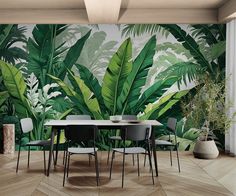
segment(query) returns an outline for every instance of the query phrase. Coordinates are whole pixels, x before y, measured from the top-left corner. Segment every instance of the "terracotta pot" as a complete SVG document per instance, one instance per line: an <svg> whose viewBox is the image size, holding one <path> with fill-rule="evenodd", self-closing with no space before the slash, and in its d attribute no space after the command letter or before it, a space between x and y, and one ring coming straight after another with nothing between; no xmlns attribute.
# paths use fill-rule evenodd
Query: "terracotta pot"
<svg viewBox="0 0 236 196"><path fill-rule="evenodd" d="M197 141L194 148L193 153L195 158L206 159L214 159L218 157L219 153L219 151L214 141L215 140L205 141L201 140L197 140Z"/></svg>

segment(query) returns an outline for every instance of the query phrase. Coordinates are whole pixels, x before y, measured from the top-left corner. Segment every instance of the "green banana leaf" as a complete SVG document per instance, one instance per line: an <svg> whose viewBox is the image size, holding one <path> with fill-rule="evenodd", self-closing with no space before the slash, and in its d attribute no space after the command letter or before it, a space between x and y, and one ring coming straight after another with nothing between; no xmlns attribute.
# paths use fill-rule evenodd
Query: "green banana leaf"
<svg viewBox="0 0 236 196"><path fill-rule="evenodd" d="M168 79L158 81L146 90L142 95L140 99L139 99L137 104L134 108L135 113L139 113L139 112L144 110L146 105L150 103L152 103L159 99L178 79L178 77L174 76L170 77L166 78Z"/></svg>
<svg viewBox="0 0 236 196"><path fill-rule="evenodd" d="M4 84L9 94L12 98L12 100L15 106L16 111L19 116L24 117L28 116L28 115L30 111L30 107L26 97L25 96L26 88L26 84L24 80L24 78L20 70L17 69L17 68L10 64L5 63L4 61L0 61L0 66L2 74Z"/></svg>
<svg viewBox="0 0 236 196"><path fill-rule="evenodd" d="M89 89L93 92L95 97L96 97L101 109L103 112L104 114L106 111L106 106L105 106L103 98L101 92L101 87L97 79L90 70L86 67L82 65L78 64L76 64L77 69L78 68L80 75L81 78Z"/></svg>
<svg viewBox="0 0 236 196"><path fill-rule="evenodd" d="M8 92L6 91L2 91L4 92L0 92L0 106L4 103L9 96Z"/></svg>
<svg viewBox="0 0 236 196"><path fill-rule="evenodd" d="M169 101L172 97L173 96L177 93L174 92L172 93L170 93L160 98L157 103L151 104L151 103L147 105L145 109L143 114L138 118L142 120L151 119L156 119L156 116L152 114L157 110L164 104ZM154 118L151 118L152 117Z"/></svg>
<svg viewBox="0 0 236 196"><path fill-rule="evenodd" d="M72 70L71 69L72 67L76 62L80 56L81 53L84 45L86 41L89 37L91 33L91 30L90 30L71 47L68 51L63 62L60 70L58 74L58 77L62 79L64 79L64 78L66 74L66 69Z"/></svg>
<svg viewBox="0 0 236 196"><path fill-rule="evenodd" d="M58 68L54 68L56 67L54 66L60 62L55 62L55 61L54 57L58 55L58 50L60 49L57 49L57 54L56 51L56 37L61 33L68 27L65 25L36 25L33 30L32 35L33 33L33 38L29 38L27 45L27 46L29 53L28 64L28 68L29 72L34 72L35 76L39 79L41 87L45 86L46 84L50 83L50 78L47 77L47 73L50 74L54 74Z"/></svg>
<svg viewBox="0 0 236 196"><path fill-rule="evenodd" d="M76 92L82 95L84 104L86 105L89 110L93 115L94 118L97 119L103 119L102 114L101 116L101 111L97 100L96 97L93 97L93 93L90 90L86 85L82 79L79 78L81 77L75 76L68 70L69 75L68 77L70 81L73 85Z"/></svg>
<svg viewBox="0 0 236 196"><path fill-rule="evenodd" d="M62 89L65 93L70 99L74 104L75 108L76 108L83 114L87 114L91 115L90 114L89 110L84 103L83 97L79 94L76 92L70 87L60 79L56 77L49 74L47 75L54 80Z"/></svg>
<svg viewBox="0 0 236 196"><path fill-rule="evenodd" d="M153 57L155 53L156 42L156 38L157 37L153 36L151 38L146 44L142 50L136 58L133 63L133 67L131 72L127 78L122 89L120 96L118 97L117 106L120 111L121 109L124 114L126 110L126 107L133 108L137 104L138 100L139 97L141 93L141 89L145 84L149 69L153 64Z"/></svg>
<svg viewBox="0 0 236 196"><path fill-rule="evenodd" d="M167 30L176 38L178 42L182 43L183 46L191 53L193 57L197 62L197 63L203 67L210 68L212 72L212 68L208 61L205 59L199 48L199 46L195 40L188 34L182 29L177 25L173 24L167 24L169 25L161 24L159 25L161 26Z"/></svg>
<svg viewBox="0 0 236 196"><path fill-rule="evenodd" d="M105 75L103 79L102 92L103 99L106 106L110 111L113 114L115 114L117 110L117 101L118 97L120 94L123 87L125 81L127 77L130 73L132 69L132 47L130 38L126 39L128 40L125 40L111 59L106 71Z"/></svg>

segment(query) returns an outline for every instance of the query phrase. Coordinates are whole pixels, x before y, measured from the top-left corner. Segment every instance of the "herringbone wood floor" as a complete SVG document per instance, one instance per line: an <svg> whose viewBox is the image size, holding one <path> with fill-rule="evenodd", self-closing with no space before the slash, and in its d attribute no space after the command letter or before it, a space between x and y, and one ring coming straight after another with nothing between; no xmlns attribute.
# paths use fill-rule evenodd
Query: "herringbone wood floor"
<svg viewBox="0 0 236 196"><path fill-rule="evenodd" d="M57 167L51 173L50 177L46 177L43 173L43 157L41 152L32 152L30 168L27 170L27 153L23 152L21 158L20 166L18 174L15 173L16 159L16 155L0 155L0 196L25 196L29 195L38 196L51 195L49 196L66 195L64 196L73 195L91 196L96 195L107 195L150 196L175 195L179 196L210 195L215 196L232 195L236 194L236 158L221 155L217 160L204 160L194 159L190 153L180 153L182 170L179 174L177 168L177 163L174 156L173 167L170 166L169 156L169 152L157 152L159 168L159 177L155 177L155 186L152 185L151 176L149 172L149 167L144 167L141 163L141 176L137 177L137 165L133 166L131 157L126 157L125 182L125 187L121 189L121 157L116 155L112 179L109 181L109 166L106 165L107 152L99 152L100 172L100 186L96 187L95 171L93 162L88 166L88 156L72 156L71 167L69 177L64 188L62 186L63 171L62 160L62 152L60 155Z"/></svg>

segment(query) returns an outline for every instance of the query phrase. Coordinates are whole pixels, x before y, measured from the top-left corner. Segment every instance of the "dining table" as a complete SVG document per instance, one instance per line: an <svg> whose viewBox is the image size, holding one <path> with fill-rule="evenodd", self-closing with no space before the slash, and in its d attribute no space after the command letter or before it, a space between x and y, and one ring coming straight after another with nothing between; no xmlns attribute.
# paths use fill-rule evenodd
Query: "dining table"
<svg viewBox="0 0 236 196"><path fill-rule="evenodd" d="M153 155L156 176L158 176L157 155L156 157L155 138L154 127L158 127L163 126L161 123L155 120L123 120L119 121L103 120L48 120L44 125L44 126L51 127L51 136L49 152L48 164L47 175L48 177L50 174L50 169L52 160L52 156L54 152L54 143L55 135L57 135L56 146L55 148L56 152L54 161L54 165L58 164L57 163L58 151L61 130L65 130L66 126L71 125L92 125L96 126L100 130L108 130L121 129L125 127L125 126L140 125L150 125L151 127L151 144Z"/></svg>

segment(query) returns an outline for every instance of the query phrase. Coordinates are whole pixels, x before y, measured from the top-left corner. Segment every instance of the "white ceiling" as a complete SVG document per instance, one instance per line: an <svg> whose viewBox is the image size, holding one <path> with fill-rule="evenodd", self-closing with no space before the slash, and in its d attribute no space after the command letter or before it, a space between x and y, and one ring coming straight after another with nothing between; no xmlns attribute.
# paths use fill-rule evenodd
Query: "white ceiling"
<svg viewBox="0 0 236 196"><path fill-rule="evenodd" d="M229 0L122 0L121 3L121 8L130 9L146 9L144 8L151 9L182 9L180 8L189 9L203 9L218 8L226 2ZM40 1L34 0L0 0L0 9L56 9L81 9L85 8L85 5L84 0L38 0ZM108 0L111 1L115 1L113 0Z"/></svg>
<svg viewBox="0 0 236 196"><path fill-rule="evenodd" d="M0 0L0 24L7 23L79 23L83 24L92 23L90 24L99 23L214 23L223 22L236 17L236 0L37 0Z"/></svg>

